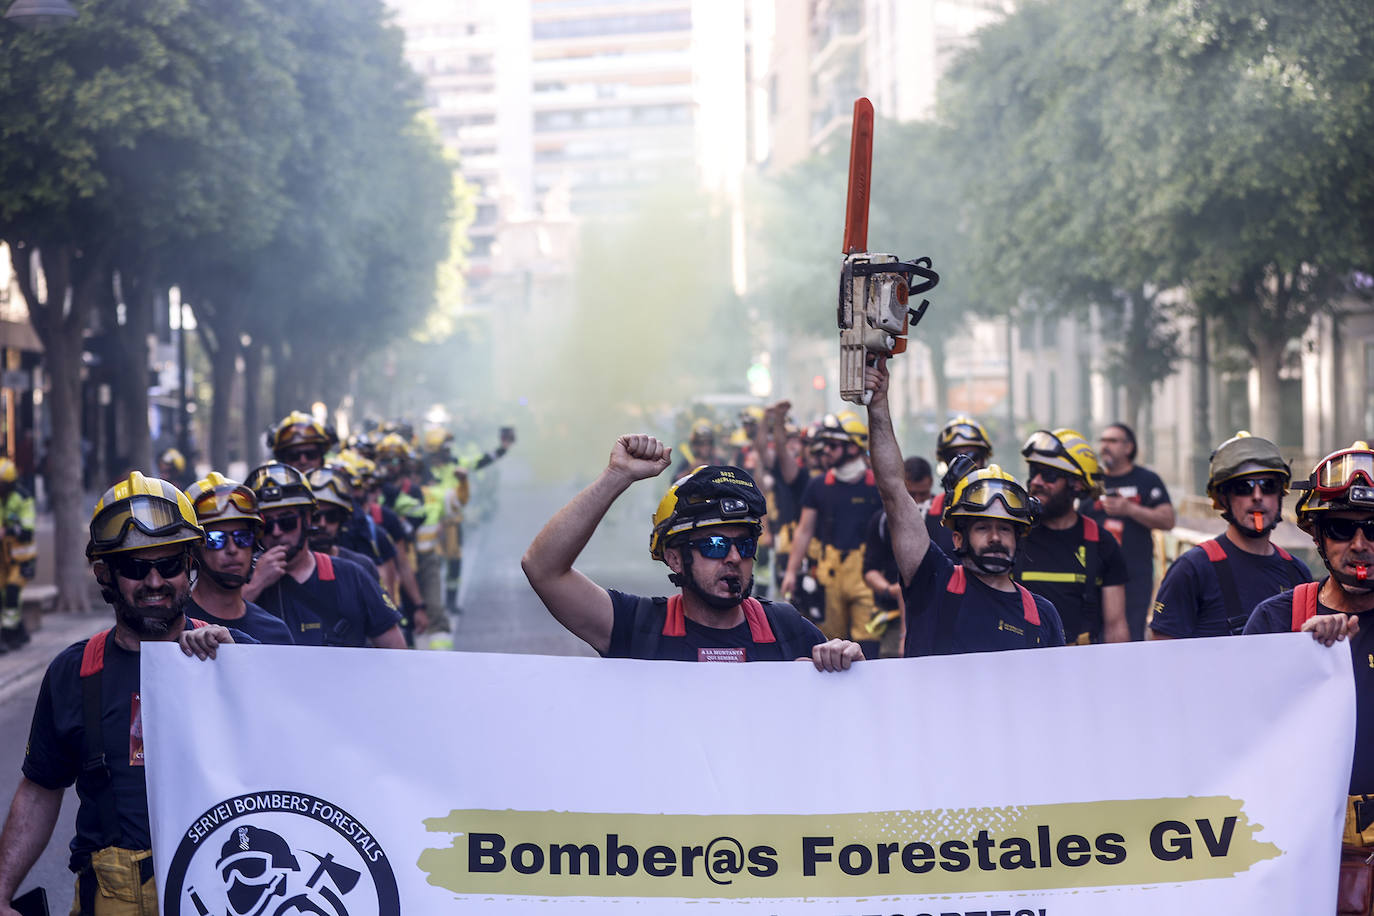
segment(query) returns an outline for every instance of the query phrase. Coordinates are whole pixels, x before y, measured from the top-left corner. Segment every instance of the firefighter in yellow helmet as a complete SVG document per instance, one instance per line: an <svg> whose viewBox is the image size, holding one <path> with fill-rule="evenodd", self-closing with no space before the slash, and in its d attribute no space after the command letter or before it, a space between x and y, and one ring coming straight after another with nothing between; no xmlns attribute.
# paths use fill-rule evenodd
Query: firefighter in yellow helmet
<svg viewBox="0 0 1374 916"><path fill-rule="evenodd" d="M1318 461L1306 483L1298 485L1305 491L1295 508L1299 527L1312 537L1329 575L1319 583L1306 583L1258 603L1242 632L1246 634L1303 631L1329 646L1349 637L1356 697L1356 736L1343 841L1345 851L1367 860L1374 851L1374 721L1374 667L1367 660L1374 656L1374 527L1374 452L1366 442L1359 441Z"/></svg>
<svg viewBox="0 0 1374 916"><path fill-rule="evenodd" d="M0 563L4 563L0 584L3 589L3 598L0 602L0 654L20 648L30 640L22 618L22 589L34 577L37 554L36 537L36 511L33 497L19 484L17 466L9 457L0 458L0 513L3 517L3 545L0 549Z"/></svg>
<svg viewBox="0 0 1374 916"><path fill-rule="evenodd" d="M1096 453L1080 432L1067 428L1034 431L1023 447L1030 495L1041 503L1040 521L1023 541L1015 578L1035 593L1049 599L1057 609L1070 644L1130 641L1125 606L1128 571L1119 543L1095 522L1077 511L1080 499L1091 499L1100 493L1101 472Z"/></svg>
<svg viewBox="0 0 1374 916"><path fill-rule="evenodd" d="M818 670L841 671L864 656L856 642L827 639L791 606L751 598L754 561L766 506L753 478L741 468L705 465L676 480L660 503L649 536L650 556L667 564L678 593L667 597L642 597L604 589L572 566L613 502L636 481L655 477L672 465L671 450L651 435L627 435L617 438L605 471L546 524L526 551L521 564L530 583L554 618L603 656L705 662L782 661L809 658Z"/></svg>
<svg viewBox="0 0 1374 916"><path fill-rule="evenodd" d="M811 478L802 495L801 510L782 587L782 596L789 599L797 590L804 558L814 537L821 545L815 576L825 593L824 615L819 627L828 637L852 639L861 644L867 657L894 656L900 653L900 629L894 613L878 616L873 594L863 576L865 540L869 521L882 505L867 459L868 427L856 413L847 411L824 417L818 436L823 445L823 474Z"/></svg>
<svg viewBox="0 0 1374 916"><path fill-rule="evenodd" d="M946 497L942 523L951 530L956 552L952 557L931 541L921 514L905 486L904 464L894 433L888 399L889 374L884 360L865 370L865 388L873 393L868 409L874 471L891 531L892 545L902 583L906 617L905 656L949 654L1064 645L1063 626L1053 604L1012 580L1020 546L1038 518L1039 506L1020 483L994 464L979 470L968 456L955 457L944 480Z"/></svg>
<svg viewBox="0 0 1374 916"><path fill-rule="evenodd" d="M299 411L292 411L272 428L266 436L266 444L274 459L289 465L305 474L324 465L325 454L338 445L339 439L332 426L322 423L310 414Z"/></svg>
<svg viewBox="0 0 1374 916"><path fill-rule="evenodd" d="M150 826L145 787L140 696L147 697L148 685L140 683L141 644L162 641L179 643L187 655L212 658L222 644L253 641L242 633L188 618L192 547L204 536L187 497L168 481L134 472L104 493L91 518L87 551L103 596L114 608L114 626L62 650L48 666L33 715L20 779L0 841L0 899L8 902L54 831L66 788L76 783L79 803L71 849L71 869L77 873L74 913L158 913L158 894L152 874Z"/></svg>
<svg viewBox="0 0 1374 916"><path fill-rule="evenodd" d="M1252 612L1262 600L1312 580L1306 564L1271 542L1271 534L1281 520L1282 504L1290 483L1291 471L1275 443L1242 431L1220 445L1211 457L1207 492L1228 525L1224 533L1188 550L1171 565L1160 584L1149 625L1148 639L1238 635Z"/></svg>
<svg viewBox="0 0 1374 916"><path fill-rule="evenodd" d="M941 481L953 459L961 454L971 459L975 468L985 468L993 455L993 448L986 430L980 422L965 415L958 415L946 422L937 435L936 452L936 465L933 476L935 481ZM930 539L948 554L952 555L954 548L950 530L942 525L945 497L941 488L934 495L927 506L925 520Z"/></svg>

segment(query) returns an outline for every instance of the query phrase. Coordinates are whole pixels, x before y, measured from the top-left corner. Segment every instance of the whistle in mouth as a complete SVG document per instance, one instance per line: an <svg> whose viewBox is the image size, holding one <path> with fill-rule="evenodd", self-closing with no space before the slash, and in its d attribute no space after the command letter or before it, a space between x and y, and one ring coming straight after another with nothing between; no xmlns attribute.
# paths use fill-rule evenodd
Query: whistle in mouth
<svg viewBox="0 0 1374 916"><path fill-rule="evenodd" d="M1368 569L1366 565L1362 564L1357 564L1356 569L1356 578L1360 581L1366 581L1368 574Z"/></svg>
<svg viewBox="0 0 1374 916"><path fill-rule="evenodd" d="M1263 513L1257 511L1252 513L1255 530L1259 532L1264 530L1263 517Z"/></svg>

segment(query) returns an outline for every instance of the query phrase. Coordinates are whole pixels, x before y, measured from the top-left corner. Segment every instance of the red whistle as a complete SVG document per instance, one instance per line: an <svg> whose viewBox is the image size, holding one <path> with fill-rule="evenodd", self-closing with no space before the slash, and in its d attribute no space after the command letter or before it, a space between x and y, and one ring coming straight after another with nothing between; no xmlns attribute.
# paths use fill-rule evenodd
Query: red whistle
<svg viewBox="0 0 1374 916"><path fill-rule="evenodd" d="M1356 567L1356 578L1360 581L1366 581L1368 574L1368 570L1366 566L1362 564L1358 564Z"/></svg>
<svg viewBox="0 0 1374 916"><path fill-rule="evenodd" d="M1258 532L1264 530L1263 517L1263 513L1257 511L1252 513L1255 530Z"/></svg>

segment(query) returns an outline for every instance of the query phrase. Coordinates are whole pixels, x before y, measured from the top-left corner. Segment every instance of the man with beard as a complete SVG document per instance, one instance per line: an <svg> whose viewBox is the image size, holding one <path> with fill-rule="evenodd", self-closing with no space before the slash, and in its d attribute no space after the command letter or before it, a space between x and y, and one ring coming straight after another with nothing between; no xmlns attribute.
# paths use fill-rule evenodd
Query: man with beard
<svg viewBox="0 0 1374 916"><path fill-rule="evenodd" d="M399 626L400 615L375 579L354 563L305 549L309 524L317 501L300 471L274 460L251 471L247 485L256 495L265 526L261 539L264 550L243 593L286 623L296 644L359 647L370 644L382 648L407 648Z"/></svg>
<svg viewBox="0 0 1374 916"><path fill-rule="evenodd" d="M1374 453L1365 442L1355 442L1351 447L1331 454L1316 465L1296 509L1298 526L1312 537L1330 575L1320 583L1303 583L1291 591L1265 599L1255 608L1244 629L1244 634L1306 631L1329 646L1349 636L1357 699L1355 745L1343 842L1347 850L1358 849L1361 860L1374 853L1374 702L1363 699L1374 694L1374 620L1363 616L1374 609Z"/></svg>
<svg viewBox="0 0 1374 916"><path fill-rule="evenodd" d="M1153 530L1169 530L1175 526L1176 516L1167 488L1157 473L1136 463L1138 449L1134 431L1126 424L1118 422L1107 426L1099 436L1097 452L1104 471L1102 479L1103 495L1083 507L1084 514L1093 519L1121 545L1129 576L1126 586L1126 615L1132 640L1142 641L1155 579Z"/></svg>
<svg viewBox="0 0 1374 916"><path fill-rule="evenodd" d="M293 411L277 423L266 436L266 444L274 459L291 466L305 474L324 465L324 457L328 451L338 445L339 439L333 428L300 411Z"/></svg>
<svg viewBox="0 0 1374 916"><path fill-rule="evenodd" d="M819 671L839 671L864 657L858 645L843 639L825 640L819 630L791 606L752 598L754 556L767 507L750 474L736 467L702 466L676 481L659 504L650 536L650 555L671 568L670 580L681 592L670 597L641 597L602 588L572 566L612 503L635 481L654 477L671 465L671 450L649 435L624 435L615 442L607 468L544 526L526 551L521 565L532 587L554 617L603 656L686 661L725 662L811 660Z"/></svg>
<svg viewBox="0 0 1374 916"><path fill-rule="evenodd" d="M1253 610L1261 601L1313 579L1304 563L1270 542L1272 533L1281 520L1282 503L1292 472L1274 443L1242 431L1219 446L1212 456L1207 491L1228 526L1224 533L1187 551L1174 562L1161 582L1150 623L1149 639L1240 635Z"/></svg>
<svg viewBox="0 0 1374 916"><path fill-rule="evenodd" d="M1013 581L1011 575L1020 541L1033 527L1040 507L1018 482L995 465L977 470L968 456L956 456L945 475L946 487L942 524L951 530L957 561L932 542L916 502L905 486L903 461L893 428L888 400L889 375L885 358L865 370L865 388L873 393L868 407L873 465L887 520L903 593L906 616L905 656L953 654L1064 645L1063 627L1053 604Z"/></svg>
<svg viewBox="0 0 1374 916"><path fill-rule="evenodd" d="M346 469L333 464L310 472L307 476L307 481L317 501L311 521L309 543L312 550L357 563L381 583L380 571L372 558L341 544L344 526L354 512L351 481Z"/></svg>
<svg viewBox="0 0 1374 916"><path fill-rule="evenodd" d="M205 530L204 540L193 548L198 574L191 596L189 613L193 618L241 630L263 644L292 645L293 641L289 630L281 620L242 597L242 590L252 576L256 542L263 528L254 493L245 486L212 471L207 477L191 485L187 492L199 523Z"/></svg>
<svg viewBox="0 0 1374 916"><path fill-rule="evenodd" d="M815 576L825 595L825 611L819 628L827 637L856 640L868 657L899 654L899 627L891 625L891 618L878 616L873 594L863 575L865 539L869 522L882 505L867 458L868 429L856 413L848 411L824 417L818 437L824 445L823 474L810 479L803 493L802 505L781 590L782 596L790 599L796 591L802 566L814 536L820 542L821 550Z"/></svg>
<svg viewBox="0 0 1374 916"><path fill-rule="evenodd" d="M75 784L79 800L70 866L77 875L74 914L120 915L157 913L145 779L140 697L140 650L143 642L178 641L186 654L213 659L220 644L254 641L243 633L187 618L191 548L205 536L185 495L168 482L135 472L106 492L93 512L87 549L103 598L115 608L115 626L62 651L48 667L36 703L23 769L0 840L0 915L14 916L7 903L52 836L66 787Z"/></svg>
<svg viewBox="0 0 1374 916"><path fill-rule="evenodd" d="M970 459L975 469L986 468L993 455L992 445L983 425L971 417L960 415L949 420L941 429L937 437L936 453L937 465L936 471L941 475L941 483L943 489L944 476L954 459L962 455ZM950 530L942 524L946 496L944 492L937 492L927 504L925 510L925 523L931 540L949 555L953 555L954 547Z"/></svg>
<svg viewBox="0 0 1374 916"><path fill-rule="evenodd" d="M1070 428L1034 431L1021 451L1028 464L1029 493L1041 504L1040 520L1023 541L1016 579L1032 591L1050 600L1058 611L1070 645L1129 641L1129 633L1125 613L1125 583L1129 575L1117 541L1104 535L1095 521L1076 512L1077 501L1099 493L1100 470L1096 455L1082 435Z"/></svg>

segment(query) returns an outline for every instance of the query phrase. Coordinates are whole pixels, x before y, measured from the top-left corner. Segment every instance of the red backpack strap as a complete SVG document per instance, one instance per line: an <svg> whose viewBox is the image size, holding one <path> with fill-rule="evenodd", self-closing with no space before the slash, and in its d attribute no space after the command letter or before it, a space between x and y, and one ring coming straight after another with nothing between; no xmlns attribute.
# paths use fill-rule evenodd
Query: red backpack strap
<svg viewBox="0 0 1374 916"><path fill-rule="evenodd" d="M1288 562L1293 562L1293 556L1289 552L1275 544L1274 546L1277 553L1282 559Z"/></svg>
<svg viewBox="0 0 1374 916"><path fill-rule="evenodd" d="M205 621L193 617L188 619L191 624L191 628L196 629L210 625Z"/></svg>
<svg viewBox="0 0 1374 916"><path fill-rule="evenodd" d="M1019 583L1015 583L1016 587L1020 593L1024 618L1029 625L1038 627L1042 624L1037 604L1031 592Z"/></svg>
<svg viewBox="0 0 1374 916"><path fill-rule="evenodd" d="M683 607L683 600L681 594L669 596L667 603L667 607L665 619L662 631L662 636L675 637L685 637L685 615Z"/></svg>
<svg viewBox="0 0 1374 916"><path fill-rule="evenodd" d="M967 586L966 573L963 565L956 565L947 584L947 592L951 594L960 595L964 594Z"/></svg>
<svg viewBox="0 0 1374 916"><path fill-rule="evenodd" d="M1224 549L1217 539L1209 539L1198 545L1205 553L1210 561L1214 563L1220 563L1227 561L1227 556Z"/></svg>
<svg viewBox="0 0 1374 916"><path fill-rule="evenodd" d="M827 471L824 477L824 484L828 486L835 484L837 477L835 471L832 469Z"/></svg>
<svg viewBox="0 0 1374 916"><path fill-rule="evenodd" d="M108 639L112 637L113 627L93 636L88 640L83 652L80 677L85 678L99 673L103 670L105 650Z"/></svg>
<svg viewBox="0 0 1374 916"><path fill-rule="evenodd" d="M870 468L865 471L864 483L869 486L876 486L876 478L873 470Z"/></svg>
<svg viewBox="0 0 1374 916"><path fill-rule="evenodd" d="M750 629L752 640L757 644L777 642L761 602L753 597L748 597L741 603Z"/></svg>
<svg viewBox="0 0 1374 916"><path fill-rule="evenodd" d="M318 552L314 552L317 565L318 576L320 581L334 581L336 577L332 559L328 554Z"/></svg>
<svg viewBox="0 0 1374 916"><path fill-rule="evenodd" d="M1097 543L1100 539L1100 529L1095 520L1087 516L1082 516L1084 523L1084 541L1091 543Z"/></svg>
<svg viewBox="0 0 1374 916"><path fill-rule="evenodd" d="M1305 622L1318 614L1318 595L1321 584L1314 582L1308 582L1296 586L1292 591L1292 621L1291 626L1292 632L1300 632Z"/></svg>
<svg viewBox="0 0 1374 916"><path fill-rule="evenodd" d="M945 494L942 492L936 494L930 504L928 511L928 515L934 517L940 517L943 513Z"/></svg>
<svg viewBox="0 0 1374 916"><path fill-rule="evenodd" d="M382 524L383 518L382 508L380 504L373 504L368 507L368 512L374 523L379 525Z"/></svg>

